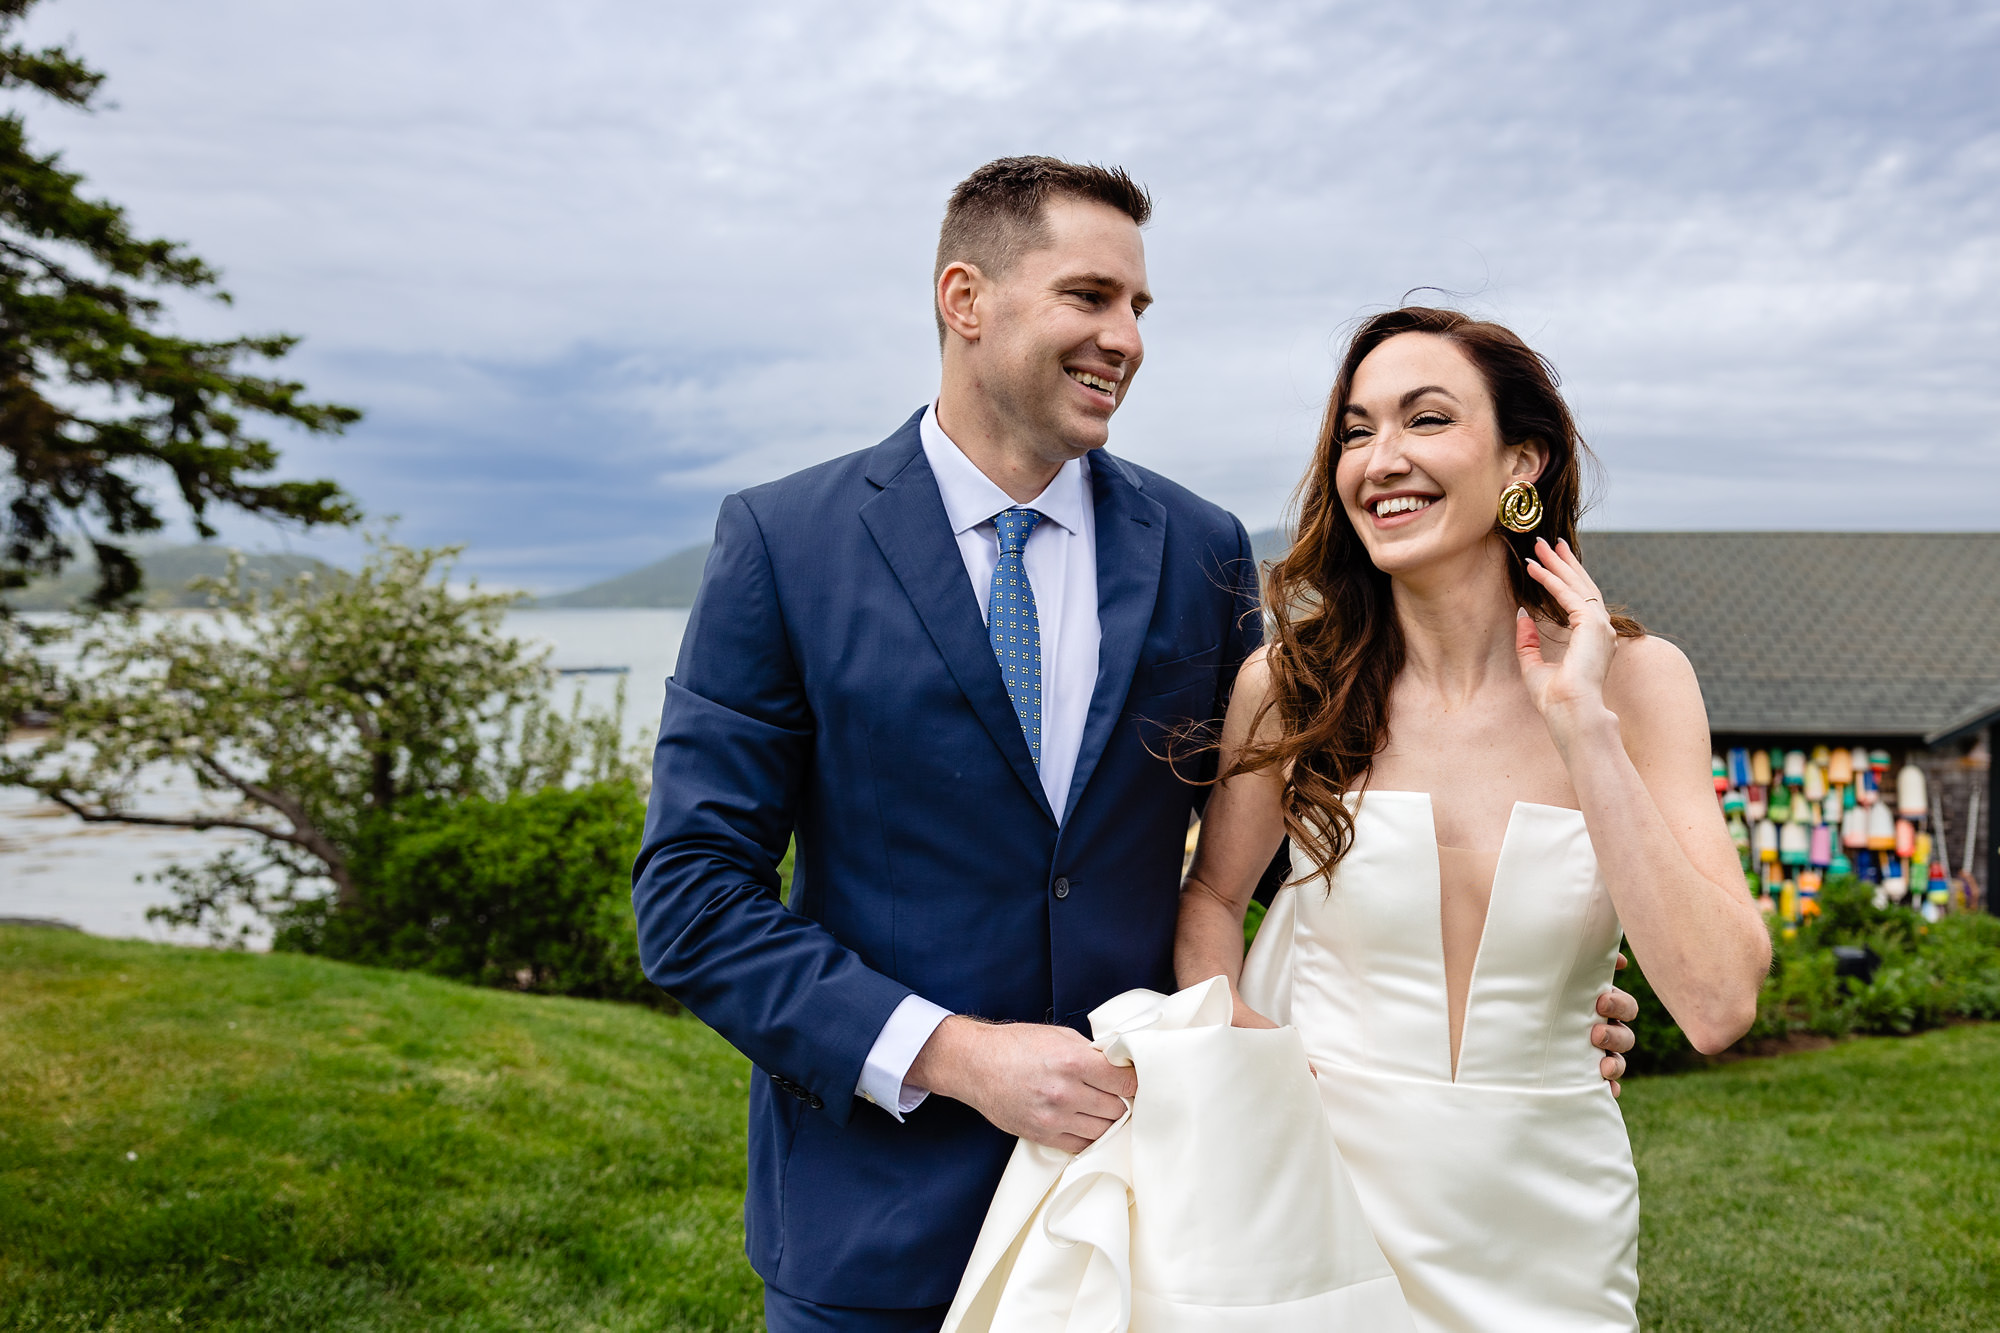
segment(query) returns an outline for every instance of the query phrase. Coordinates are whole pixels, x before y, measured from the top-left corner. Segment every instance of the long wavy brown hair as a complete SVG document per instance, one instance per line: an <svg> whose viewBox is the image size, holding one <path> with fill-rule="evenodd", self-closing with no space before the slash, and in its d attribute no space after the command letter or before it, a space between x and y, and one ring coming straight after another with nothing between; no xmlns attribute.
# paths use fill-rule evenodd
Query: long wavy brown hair
<svg viewBox="0 0 2000 1333"><path fill-rule="evenodd" d="M1549 455L1537 484L1544 514L1535 531L1517 535L1495 522L1495 532L1506 541L1511 588L1518 603L1540 618L1564 625L1568 618L1552 596L1527 574L1524 561L1537 537L1566 540L1581 554L1577 531L1585 459L1596 464L1560 394L1555 369L1508 328L1451 310L1411 306L1373 316L1358 329L1348 345L1332 390L1311 465L1293 500L1295 541L1266 571L1269 687L1251 735L1261 735L1268 717L1278 721L1276 738L1248 744L1221 778L1278 766L1282 772L1285 831L1321 874L1330 874L1352 844L1354 820L1343 796L1363 788L1374 758L1387 741L1390 691L1405 663L1405 647L1387 576L1375 566L1346 512L1334 481L1343 421L1358 367L1375 348L1400 333L1421 332L1448 338L1480 370L1494 401L1499 434L1504 445L1541 441ZM1612 623L1621 638L1644 635L1637 621L1614 609Z"/></svg>

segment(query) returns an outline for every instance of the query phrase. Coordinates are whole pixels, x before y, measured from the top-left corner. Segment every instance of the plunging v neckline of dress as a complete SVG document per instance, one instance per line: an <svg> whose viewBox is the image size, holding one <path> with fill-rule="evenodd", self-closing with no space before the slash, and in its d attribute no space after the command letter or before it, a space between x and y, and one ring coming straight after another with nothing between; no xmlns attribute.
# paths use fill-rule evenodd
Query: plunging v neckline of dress
<svg viewBox="0 0 2000 1333"><path fill-rule="evenodd" d="M1444 845L1438 835L1436 800L1430 793L1399 789L1369 789L1360 794L1363 802L1370 796L1420 799L1424 803L1428 817L1424 822L1429 832L1431 857L1437 873L1439 906L1438 967L1439 991L1444 997L1448 1081L1456 1086L1480 974L1480 966L1500 885L1501 873L1520 813L1524 809L1569 813L1582 821L1582 812L1574 808L1517 800L1511 803L1498 848L1490 850ZM1486 886L1486 902L1466 984L1465 1004L1459 1020L1459 1044L1454 1050L1450 1041L1451 1013L1448 964L1444 956L1442 931L1443 911L1443 851L1449 850L1494 857L1493 874Z"/></svg>

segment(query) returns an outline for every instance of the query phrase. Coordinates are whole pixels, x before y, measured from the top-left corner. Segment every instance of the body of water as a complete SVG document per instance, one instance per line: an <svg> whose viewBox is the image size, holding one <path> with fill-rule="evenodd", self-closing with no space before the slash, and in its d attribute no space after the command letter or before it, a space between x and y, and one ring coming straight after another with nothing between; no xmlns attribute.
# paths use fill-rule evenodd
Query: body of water
<svg viewBox="0 0 2000 1333"><path fill-rule="evenodd" d="M0 917L56 918L101 935L201 943L201 937L167 930L145 920L145 909L171 900L153 877L170 862L202 862L227 846L255 844L253 835L86 824L59 808L18 789L0 788ZM588 706L608 710L622 681L626 692L621 729L635 745L650 745L688 615L685 609L579 609L510 612L506 627L517 636L551 647L550 665L576 673L561 677L555 689L564 703L580 691ZM148 789L144 808L185 812L201 798L191 782L163 769Z"/></svg>

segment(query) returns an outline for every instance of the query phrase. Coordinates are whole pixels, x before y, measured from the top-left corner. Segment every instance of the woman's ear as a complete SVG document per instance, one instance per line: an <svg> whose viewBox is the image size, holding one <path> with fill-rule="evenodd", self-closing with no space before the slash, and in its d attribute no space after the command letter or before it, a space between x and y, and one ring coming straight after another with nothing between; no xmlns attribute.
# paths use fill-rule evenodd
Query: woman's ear
<svg viewBox="0 0 2000 1333"><path fill-rule="evenodd" d="M1526 481L1532 483L1539 481L1549 462L1550 451L1546 443L1537 438L1530 438L1508 447L1512 457L1509 477L1511 481Z"/></svg>

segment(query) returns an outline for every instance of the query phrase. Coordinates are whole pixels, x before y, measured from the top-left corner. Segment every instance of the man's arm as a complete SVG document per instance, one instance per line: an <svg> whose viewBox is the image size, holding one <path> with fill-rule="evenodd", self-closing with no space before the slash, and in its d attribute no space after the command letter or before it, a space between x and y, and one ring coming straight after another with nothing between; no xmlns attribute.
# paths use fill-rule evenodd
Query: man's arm
<svg viewBox="0 0 2000 1333"><path fill-rule="evenodd" d="M633 897L642 963L648 976L767 1072L785 1079L841 1124L848 1118L870 1047L911 990L870 968L819 924L780 903L778 865L791 835L800 790L810 759L815 725L791 650L762 533L743 499L726 498L674 678L668 682L643 845L635 865Z"/></svg>

